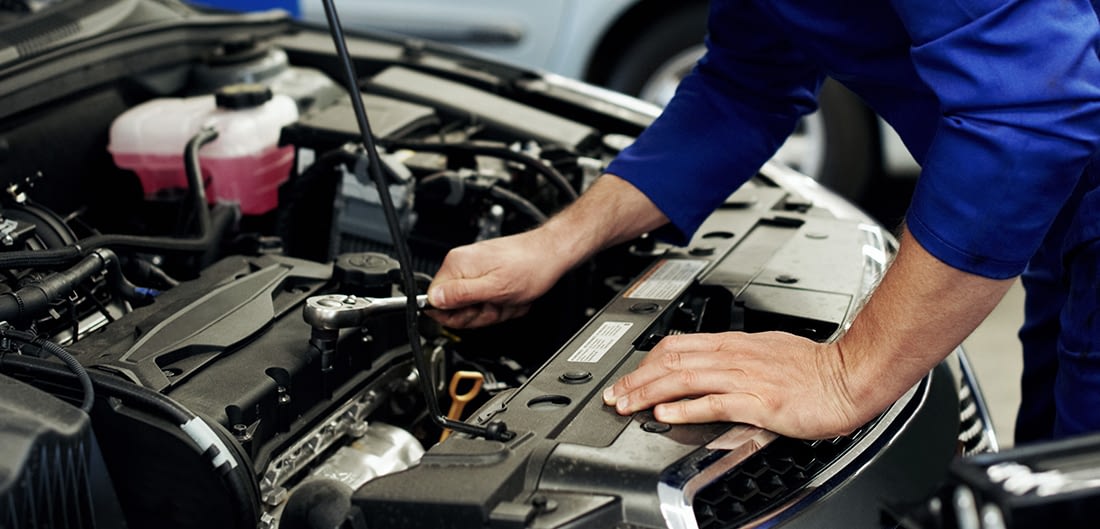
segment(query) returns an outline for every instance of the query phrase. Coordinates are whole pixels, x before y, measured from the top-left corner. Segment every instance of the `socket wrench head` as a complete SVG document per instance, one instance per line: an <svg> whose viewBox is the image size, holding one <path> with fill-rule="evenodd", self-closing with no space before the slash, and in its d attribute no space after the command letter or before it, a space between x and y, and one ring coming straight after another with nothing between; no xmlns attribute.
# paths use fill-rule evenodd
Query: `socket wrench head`
<svg viewBox="0 0 1100 529"><path fill-rule="evenodd" d="M329 295L314 296L307 299L303 315L306 322L316 329L329 330L336 330L363 326L367 318L378 314L392 311L401 310L406 306L407 298L402 296L382 298L361 297L341 294L327 294ZM424 308L427 304L427 295L417 295L416 301L418 308Z"/></svg>

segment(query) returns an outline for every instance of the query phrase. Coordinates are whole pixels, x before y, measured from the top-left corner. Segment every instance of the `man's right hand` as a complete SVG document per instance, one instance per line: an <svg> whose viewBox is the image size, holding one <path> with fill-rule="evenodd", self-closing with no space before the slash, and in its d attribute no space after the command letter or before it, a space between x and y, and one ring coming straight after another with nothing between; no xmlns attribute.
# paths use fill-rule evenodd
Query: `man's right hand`
<svg viewBox="0 0 1100 529"><path fill-rule="evenodd" d="M630 239L667 223L668 219L647 197L629 183L616 176L608 174L603 176L573 204L536 230L455 248L449 252L429 289L429 301L433 308L429 314L443 325L455 328L481 327L526 314L532 300L546 293L565 272L590 257L601 248Z"/></svg>
<svg viewBox="0 0 1100 529"><path fill-rule="evenodd" d="M562 253L554 250L552 236L544 228L455 248L448 253L428 292L430 305L435 309L428 313L443 325L454 328L482 327L526 314L532 301L546 293L573 263L562 261Z"/></svg>

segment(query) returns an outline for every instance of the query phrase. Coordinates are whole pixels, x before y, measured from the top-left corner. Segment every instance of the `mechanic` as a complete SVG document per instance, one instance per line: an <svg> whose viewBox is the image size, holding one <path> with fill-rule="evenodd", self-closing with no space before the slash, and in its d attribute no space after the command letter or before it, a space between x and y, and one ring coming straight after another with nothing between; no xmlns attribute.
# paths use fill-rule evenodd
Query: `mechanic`
<svg viewBox="0 0 1100 529"><path fill-rule="evenodd" d="M1022 403L1015 436L1018 443L1100 430L1100 284L1100 168L1092 161L1100 146L1100 26L1095 9L1087 0L917 0L822 2L715 0L711 4L707 54L684 81L663 114L609 166L606 174L570 207L534 231L453 249L428 291L436 320L453 327L482 326L520 315L564 273L600 249L653 230L676 243L686 243L705 217L772 155L802 115L815 109L814 95L827 74L853 90L897 130L922 168L895 260L871 298L844 335L829 344L782 333L726 333L665 337L635 370L606 389L603 400L624 415L653 407L656 419L668 423L740 421L798 438L823 438L849 432L876 416L951 352L992 310L1018 275L1027 290Z"/></svg>

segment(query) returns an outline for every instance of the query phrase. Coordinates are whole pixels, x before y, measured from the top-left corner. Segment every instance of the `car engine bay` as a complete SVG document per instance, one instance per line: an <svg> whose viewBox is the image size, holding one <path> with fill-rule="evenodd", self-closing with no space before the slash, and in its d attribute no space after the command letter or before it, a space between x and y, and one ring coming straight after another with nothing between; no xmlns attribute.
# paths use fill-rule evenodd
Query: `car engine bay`
<svg viewBox="0 0 1100 529"><path fill-rule="evenodd" d="M0 427L0 527L491 527L496 528L809 526L811 519L849 528L875 524L876 508L852 509L869 496L884 504L916 501L932 491L956 452L984 450L984 430L947 367L938 368L881 416L850 436L812 441L789 439L743 424L669 426L645 412L622 418L602 404L600 391L634 366L665 335L699 332L780 330L823 341L841 333L882 274L894 249L890 235L859 211L790 169L770 164L722 205L684 248L665 244L656 233L606 250L566 276L521 319L478 330L449 330L422 316L417 325L426 373L413 357L402 311L406 293L378 190L367 184L354 116L328 34L270 13L241 16L198 14L170 2L111 1L117 32L33 53L15 66L0 63L0 271L0 409L8 425ZM531 229L570 203L654 117L651 108L573 82L535 74L412 41L357 36L350 45L398 220L412 253L418 289L425 289L449 248ZM500 424L510 434L489 440L458 432L442 442L427 399L451 400L461 377L479 380L463 420L474 425ZM71 355L70 365L52 360L57 348ZM50 26L49 11L34 23Z"/></svg>

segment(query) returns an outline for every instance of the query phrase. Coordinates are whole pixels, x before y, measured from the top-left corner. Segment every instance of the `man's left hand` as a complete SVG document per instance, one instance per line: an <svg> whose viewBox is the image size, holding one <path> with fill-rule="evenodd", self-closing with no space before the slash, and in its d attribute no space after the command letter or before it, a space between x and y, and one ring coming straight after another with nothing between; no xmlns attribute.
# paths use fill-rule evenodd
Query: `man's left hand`
<svg viewBox="0 0 1100 529"><path fill-rule="evenodd" d="M854 397L853 376L838 344L823 344L782 332L757 333L728 332L719 334L692 334L666 337L650 352L635 371L625 376L604 392L604 401L625 416L653 406L656 420L672 424L722 421L750 423L781 434L804 438L826 438L850 433L882 410L862 409Z"/></svg>

